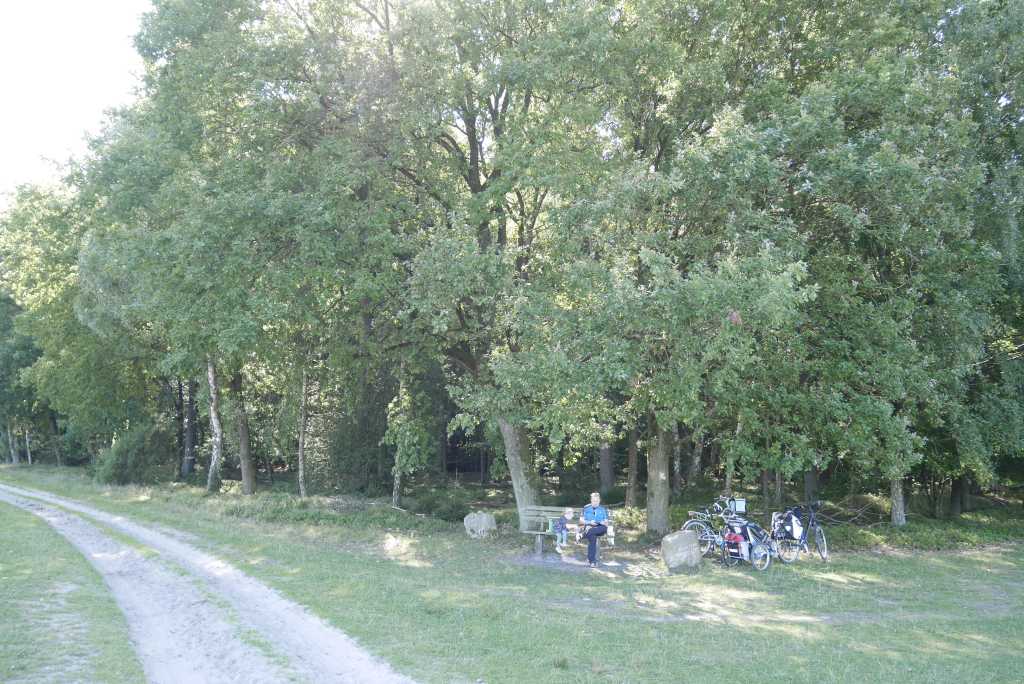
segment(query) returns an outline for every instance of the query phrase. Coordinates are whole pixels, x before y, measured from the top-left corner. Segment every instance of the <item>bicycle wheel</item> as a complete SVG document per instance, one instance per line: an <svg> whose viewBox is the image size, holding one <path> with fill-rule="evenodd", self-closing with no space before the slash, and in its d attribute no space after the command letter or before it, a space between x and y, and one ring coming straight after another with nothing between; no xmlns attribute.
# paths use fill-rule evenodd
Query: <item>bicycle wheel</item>
<svg viewBox="0 0 1024 684"><path fill-rule="evenodd" d="M777 539L778 557L785 565L795 561L799 558L801 551L801 546L799 541L790 539Z"/></svg>
<svg viewBox="0 0 1024 684"><path fill-rule="evenodd" d="M820 526L816 526L814 532L815 543L817 551L823 561L829 561L829 556L827 542L824 531Z"/></svg>
<svg viewBox="0 0 1024 684"><path fill-rule="evenodd" d="M683 531L691 531L697 534L699 545L703 556L707 556L711 555L714 543L715 536L709 525L702 521L694 520L690 520L685 523L682 528Z"/></svg>
<svg viewBox="0 0 1024 684"><path fill-rule="evenodd" d="M740 562L738 558L732 556L730 552L727 544L723 544L721 548L721 558L723 566L730 567L734 566Z"/></svg>
<svg viewBox="0 0 1024 684"><path fill-rule="evenodd" d="M751 547L750 554L750 561L752 566L759 571L764 571L769 567L771 560L771 554L768 548L764 544L756 543Z"/></svg>

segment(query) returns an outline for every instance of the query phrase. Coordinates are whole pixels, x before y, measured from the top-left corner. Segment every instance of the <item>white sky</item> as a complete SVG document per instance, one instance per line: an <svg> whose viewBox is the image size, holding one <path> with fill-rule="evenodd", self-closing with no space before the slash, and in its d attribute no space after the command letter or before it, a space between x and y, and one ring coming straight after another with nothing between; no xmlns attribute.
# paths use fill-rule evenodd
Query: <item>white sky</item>
<svg viewBox="0 0 1024 684"><path fill-rule="evenodd" d="M7 206L10 192L21 183L49 183L61 175L52 161L61 162L85 152L84 136L100 129L106 109L130 102L142 71L141 59L135 54L132 38L138 29L141 14L150 9L149 0L0 0L0 131L0 210Z"/></svg>

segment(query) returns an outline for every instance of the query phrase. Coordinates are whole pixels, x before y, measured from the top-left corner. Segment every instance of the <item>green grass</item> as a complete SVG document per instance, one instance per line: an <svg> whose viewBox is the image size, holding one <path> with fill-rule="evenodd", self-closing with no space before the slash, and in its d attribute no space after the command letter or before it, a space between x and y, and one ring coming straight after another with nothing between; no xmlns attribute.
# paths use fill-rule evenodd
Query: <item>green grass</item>
<svg viewBox="0 0 1024 684"><path fill-rule="evenodd" d="M43 521L31 514L0 502L0 661L0 682L45 682L68 681L106 682L143 682L144 676L131 645L125 620L100 577L79 553Z"/></svg>
<svg viewBox="0 0 1024 684"><path fill-rule="evenodd" d="M606 558L627 562L627 572L574 572L554 564L535 565L524 561L530 541L510 530L489 541L468 541L459 526L354 500L315 499L301 502L282 494L208 496L189 487L98 487L71 470L2 468L0 480L57 492L133 518L190 531L199 545L216 552L348 632L400 670L424 681L549 682L741 681L765 672L778 681L928 682L947 677L962 682L1014 681L1024 667L1024 641L1019 618L1024 605L1024 547L1016 544L958 552L838 553L828 566L811 557L758 575L748 568L725 569L708 562L697 577L662 575L659 564L637 549L616 551Z"/></svg>

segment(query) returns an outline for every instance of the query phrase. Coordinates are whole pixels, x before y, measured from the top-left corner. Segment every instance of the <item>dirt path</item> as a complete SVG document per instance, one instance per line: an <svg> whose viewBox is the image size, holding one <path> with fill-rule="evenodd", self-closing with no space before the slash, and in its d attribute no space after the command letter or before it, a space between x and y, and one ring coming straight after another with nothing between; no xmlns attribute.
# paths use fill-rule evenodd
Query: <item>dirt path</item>
<svg viewBox="0 0 1024 684"><path fill-rule="evenodd" d="M0 484L0 500L39 515L85 555L104 578L125 616L148 679L153 682L278 682L289 681L374 683L411 682L360 648L350 637L223 561L169 535L112 514L44 492ZM160 558L150 558L69 511L86 516L159 552Z"/></svg>

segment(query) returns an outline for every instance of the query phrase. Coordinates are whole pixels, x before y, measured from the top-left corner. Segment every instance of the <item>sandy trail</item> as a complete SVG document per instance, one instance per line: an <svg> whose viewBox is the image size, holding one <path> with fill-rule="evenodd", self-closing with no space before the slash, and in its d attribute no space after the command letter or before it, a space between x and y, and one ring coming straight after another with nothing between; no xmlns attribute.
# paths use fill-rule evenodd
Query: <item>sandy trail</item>
<svg viewBox="0 0 1024 684"><path fill-rule="evenodd" d="M275 682L290 681L371 683L412 682L360 648L350 637L227 563L176 538L126 519L46 492L0 484L0 500L40 515L84 554L104 578L126 616L137 651L150 682ZM68 510L87 516L159 552L162 559L179 565L186 573L173 573L159 560L147 558ZM275 651L269 655L240 638L244 631L254 632Z"/></svg>

